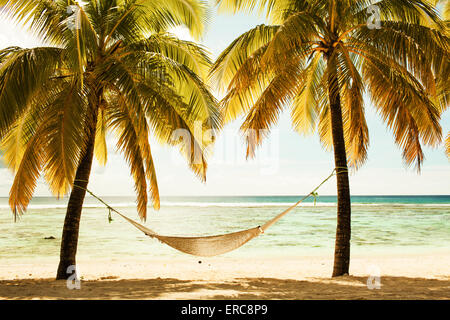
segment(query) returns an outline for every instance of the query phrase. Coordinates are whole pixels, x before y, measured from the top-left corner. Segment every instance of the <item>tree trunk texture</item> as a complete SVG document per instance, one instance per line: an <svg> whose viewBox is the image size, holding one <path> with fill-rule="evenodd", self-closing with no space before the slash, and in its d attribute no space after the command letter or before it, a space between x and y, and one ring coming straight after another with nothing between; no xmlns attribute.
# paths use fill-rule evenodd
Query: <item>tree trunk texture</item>
<svg viewBox="0 0 450 320"><path fill-rule="evenodd" d="M69 271L68 268L72 266L76 269L76 257L78 241L80 221L84 199L85 197L92 165L93 159L98 108L94 107L92 110L92 122L88 121L86 122L91 124L88 135L88 140L85 152L78 166L75 177L74 186L71 192L67 208L64 224L61 243L60 256L60 260L56 278L57 280L66 279L73 274L73 270Z"/></svg>
<svg viewBox="0 0 450 320"><path fill-rule="evenodd" d="M332 132L335 166L337 173L337 224L335 246L334 266L332 276L334 277L344 275L349 273L350 257L351 221L351 202L345 142L344 135L342 114L338 78L336 72L336 66L333 59L328 59L327 63L328 77L328 91L330 106Z"/></svg>

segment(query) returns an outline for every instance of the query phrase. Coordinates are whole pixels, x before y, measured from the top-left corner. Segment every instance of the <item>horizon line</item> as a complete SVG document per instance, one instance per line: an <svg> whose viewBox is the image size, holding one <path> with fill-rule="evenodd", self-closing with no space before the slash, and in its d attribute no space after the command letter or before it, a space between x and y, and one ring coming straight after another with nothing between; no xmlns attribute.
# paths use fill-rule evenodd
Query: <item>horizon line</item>
<svg viewBox="0 0 450 320"><path fill-rule="evenodd" d="M260 194L262 195L163 195L159 198L166 197L200 197L198 198L205 197L265 197L297 197L306 196L306 194L297 195L291 194L292 195L286 194L281 195L271 194L273 195L265 194L267 195ZM388 196L392 197L399 196L450 196L450 194L354 194L350 196ZM136 197L136 195L100 195L100 197ZM61 199L68 198L69 195L60 198L53 196L35 196L32 198L48 198ZM336 197L336 194L319 194L318 197L325 196L329 196ZM5 199L9 198L9 196L0 196L0 199ZM89 195L86 195L86 198L95 198Z"/></svg>

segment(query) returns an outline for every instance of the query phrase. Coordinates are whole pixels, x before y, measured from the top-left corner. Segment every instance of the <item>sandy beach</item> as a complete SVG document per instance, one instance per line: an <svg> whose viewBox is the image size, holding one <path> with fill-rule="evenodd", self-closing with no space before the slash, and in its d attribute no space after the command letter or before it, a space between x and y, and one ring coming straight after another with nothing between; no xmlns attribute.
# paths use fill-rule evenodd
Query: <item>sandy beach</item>
<svg viewBox="0 0 450 320"><path fill-rule="evenodd" d="M162 260L158 259L121 261L114 260L92 261L78 261L82 280L80 290L69 290L65 281L54 281L56 262L41 262L11 261L0 265L0 299L210 299L450 299L450 250L418 255L413 253L398 255L361 255L352 257L350 275L331 279L332 258L313 256L284 259L280 258L258 259L215 258L199 259L190 257L181 259ZM367 285L370 274L372 274L372 290ZM377 272L379 272L379 286L377 290Z"/></svg>

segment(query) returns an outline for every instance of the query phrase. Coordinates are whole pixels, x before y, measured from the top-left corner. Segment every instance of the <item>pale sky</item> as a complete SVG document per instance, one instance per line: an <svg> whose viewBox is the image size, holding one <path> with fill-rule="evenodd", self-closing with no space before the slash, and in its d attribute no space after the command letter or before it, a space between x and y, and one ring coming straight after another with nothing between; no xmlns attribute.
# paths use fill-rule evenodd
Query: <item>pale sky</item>
<svg viewBox="0 0 450 320"><path fill-rule="evenodd" d="M210 160L206 184L201 183L188 168L175 149L159 145L153 141L152 146L153 157L156 164L159 187L161 196L184 195L299 195L307 193L330 173L334 165L333 154L325 151L321 148L317 134L306 137L300 136L292 130L287 110L253 161L246 161L243 141L240 137L238 130L241 121L237 121L225 127L216 143L213 156ZM404 166L400 149L395 145L391 134L375 113L374 109L368 102L366 106L370 138L369 159L361 169L350 174L352 195L389 194L450 194L450 164L445 155L443 144L436 149L424 148L426 158L420 176L412 167L408 169ZM127 165L120 155L114 152L114 140L109 139L109 161L105 168L95 163L88 188L100 195L134 195L134 187ZM233 39L258 24L264 23L264 19L253 15L214 15L202 43L207 46L215 58ZM40 42L31 36L27 31L0 17L0 48L15 45L25 47L37 46ZM14 177L8 169L0 166L0 197L7 197ZM450 111L443 114L441 123L445 137L450 130ZM319 193L332 195L336 194L335 180L322 187ZM40 181L35 196L46 196L50 195L45 184ZM174 32L181 38L189 39L188 32L178 27Z"/></svg>

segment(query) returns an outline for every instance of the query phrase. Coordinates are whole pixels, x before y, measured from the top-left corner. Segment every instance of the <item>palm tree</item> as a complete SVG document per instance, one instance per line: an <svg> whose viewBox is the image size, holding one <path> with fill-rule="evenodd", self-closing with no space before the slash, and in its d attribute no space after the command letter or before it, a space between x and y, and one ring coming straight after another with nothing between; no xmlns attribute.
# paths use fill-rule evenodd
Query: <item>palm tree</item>
<svg viewBox="0 0 450 320"><path fill-rule="evenodd" d="M415 163L419 171L424 159L422 145L437 146L441 141L440 112L448 105L450 64L449 59L449 39L443 22L433 6L422 0L259 0L252 1L230 0L217 0L219 10L248 11L259 9L260 13L266 12L270 25L259 25L238 37L219 56L211 71L211 78L226 94L221 103L225 122L231 121L242 115L246 115L240 130L246 135L247 157L255 156L255 149L267 135L267 131L276 123L282 110L290 108L293 128L300 133L307 134L318 131L322 145L328 150L334 149L335 167L337 171L337 224L333 276L348 274L350 261L351 207L348 168L359 168L367 158L369 135L365 117L365 92L387 126L393 133L396 144L402 149L405 164Z"/></svg>
<svg viewBox="0 0 450 320"><path fill-rule="evenodd" d="M205 49L192 42L180 40L166 31L178 25L186 26L194 37L198 38L203 32L207 9L205 2L196 0L168 0L163 2L140 0L88 0L82 4L69 0L0 0L0 5L5 5L4 12L17 21L27 25L49 45L30 49L14 47L0 50L0 131L5 162L16 174L11 190L9 202L15 216L22 214L31 200L38 179L42 172L51 191L58 197L70 193L62 236L60 261L56 279L67 279L67 267L75 265L80 218L94 155L102 165L107 161L106 134L111 131L117 139L117 148L124 156L131 169L137 195L137 206L140 217L145 220L147 213L148 191L155 210L159 208L160 202L156 175L148 135L152 134L162 143L178 146L187 159L189 166L201 179L205 180L207 147L212 142L193 132L198 122L201 131L216 130L220 127L220 116L216 101L203 81L212 63ZM192 135L189 141L173 140L171 135L175 129L182 129Z"/></svg>

